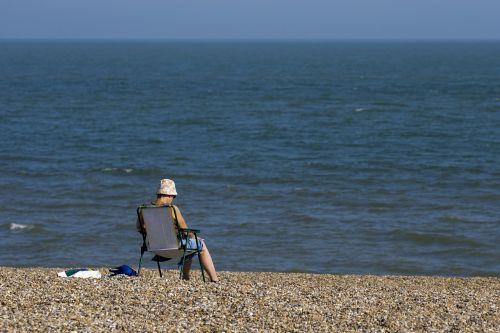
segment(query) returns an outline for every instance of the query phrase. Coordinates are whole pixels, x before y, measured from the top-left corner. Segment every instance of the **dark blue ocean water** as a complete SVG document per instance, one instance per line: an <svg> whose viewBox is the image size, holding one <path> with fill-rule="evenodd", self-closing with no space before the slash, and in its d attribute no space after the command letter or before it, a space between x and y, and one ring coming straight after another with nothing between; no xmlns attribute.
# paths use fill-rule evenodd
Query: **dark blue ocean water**
<svg viewBox="0 0 500 333"><path fill-rule="evenodd" d="M341 273L461 275L500 275L500 43L282 43L110 42L28 42L2 41L0 45L0 265L31 266L112 266L138 263L141 238L134 228L136 206L153 198L160 178L174 178L179 192L176 201L190 226L201 228L218 269L238 271L295 271Z"/></svg>

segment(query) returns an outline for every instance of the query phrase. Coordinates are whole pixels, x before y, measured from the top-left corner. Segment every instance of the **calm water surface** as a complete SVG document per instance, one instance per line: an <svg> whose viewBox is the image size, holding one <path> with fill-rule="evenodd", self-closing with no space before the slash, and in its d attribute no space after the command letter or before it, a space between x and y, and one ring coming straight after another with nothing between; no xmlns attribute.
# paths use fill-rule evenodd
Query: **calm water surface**
<svg viewBox="0 0 500 333"><path fill-rule="evenodd" d="M167 177L176 179L179 195L176 200L190 226L201 228L218 269L238 271L298 271L332 273L456 275L500 275L500 43L201 43L143 42L2 42L0 51L0 265L29 266L113 266L138 263L141 238L134 228L136 206L153 198L158 180Z"/></svg>

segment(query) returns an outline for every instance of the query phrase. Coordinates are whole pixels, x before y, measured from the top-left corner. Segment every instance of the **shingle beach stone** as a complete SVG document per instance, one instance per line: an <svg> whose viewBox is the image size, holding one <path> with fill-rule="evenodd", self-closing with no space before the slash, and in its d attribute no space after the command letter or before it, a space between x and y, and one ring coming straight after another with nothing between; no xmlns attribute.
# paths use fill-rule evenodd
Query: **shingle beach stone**
<svg viewBox="0 0 500 333"><path fill-rule="evenodd" d="M50 268L18 268L0 267L0 332L58 331L71 332L101 332L105 331L128 332L313 332L500 332L500 278L473 278L374 276L253 272L220 272L221 283L203 283L199 271L193 271L191 281L179 281L177 271L167 269L162 279L155 270L144 269L139 278L105 277L98 279L59 278L56 273L64 269ZM100 268L104 277L108 269Z"/></svg>

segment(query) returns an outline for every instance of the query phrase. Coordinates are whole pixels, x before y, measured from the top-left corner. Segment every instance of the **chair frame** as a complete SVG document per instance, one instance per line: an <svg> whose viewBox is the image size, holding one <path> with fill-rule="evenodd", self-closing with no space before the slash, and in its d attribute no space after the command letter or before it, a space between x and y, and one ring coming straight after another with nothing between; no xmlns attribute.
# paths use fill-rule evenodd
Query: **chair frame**
<svg viewBox="0 0 500 333"><path fill-rule="evenodd" d="M153 205L142 205L137 208L137 215L139 220L140 230L143 239L143 243L141 247L141 255L139 263L137 276L139 276L141 269L143 256L146 251L149 252L146 241L147 237L147 233L145 229L144 222L141 212L143 209L162 208L169 207L173 212L173 217L175 224L175 228L177 232L177 239L179 246L179 250L183 251L180 267L179 278L182 279L183 270L186 262L186 255L195 254L198 256L203 281L205 282L204 266L203 265L200 256L202 250L199 245L198 238L198 233L202 233L199 229L185 228L180 228L175 207L172 204L159 206ZM187 248L189 236L190 233L193 234L196 242L196 249L189 249ZM160 277L163 276L161 270L159 256L155 254L158 269ZM187 240L183 245L182 240ZM169 260L173 258L165 258Z"/></svg>

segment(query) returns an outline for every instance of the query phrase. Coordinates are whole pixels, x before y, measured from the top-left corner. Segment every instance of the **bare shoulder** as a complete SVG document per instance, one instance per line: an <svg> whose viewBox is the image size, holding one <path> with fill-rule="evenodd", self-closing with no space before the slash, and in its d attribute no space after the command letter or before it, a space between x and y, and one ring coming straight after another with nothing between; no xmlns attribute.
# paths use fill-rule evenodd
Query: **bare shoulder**
<svg viewBox="0 0 500 333"><path fill-rule="evenodd" d="M180 210L178 206L174 205L172 205L177 213L180 214Z"/></svg>

